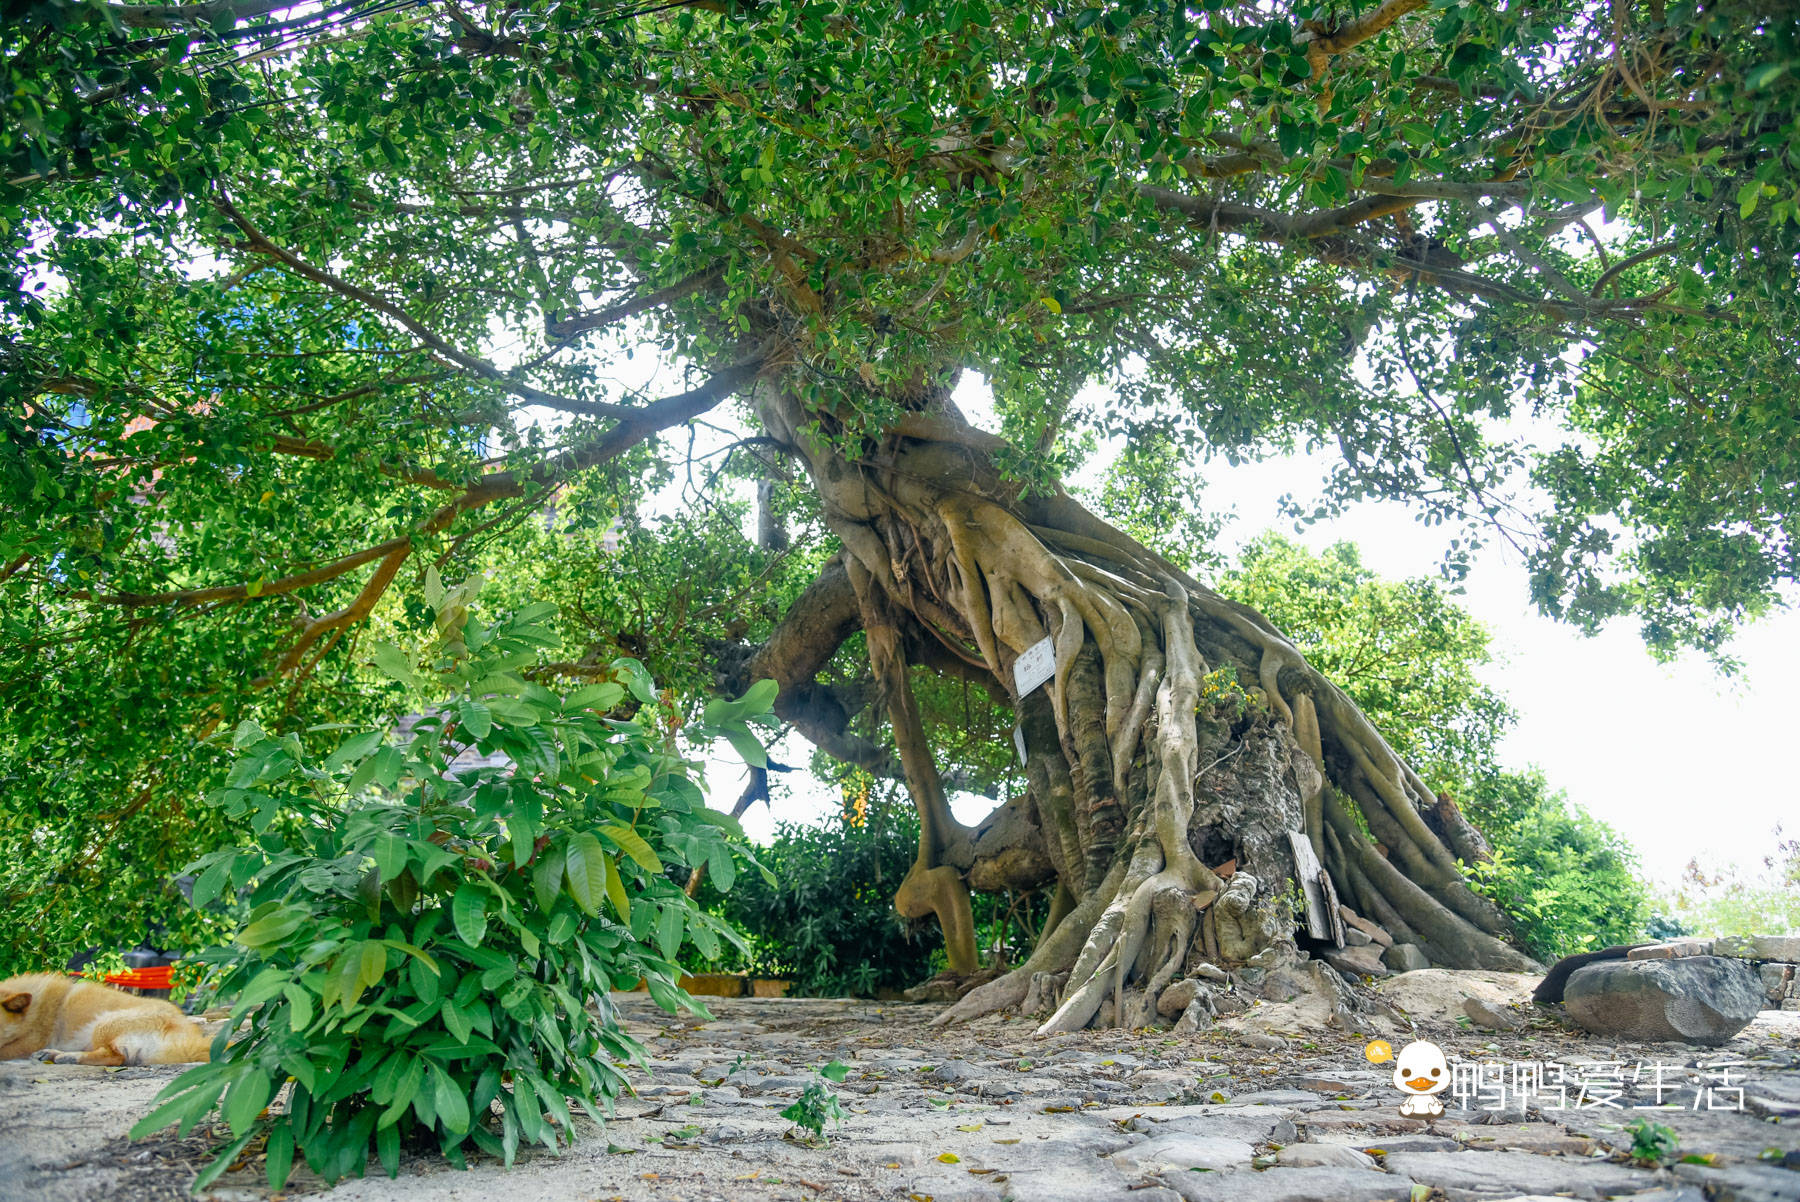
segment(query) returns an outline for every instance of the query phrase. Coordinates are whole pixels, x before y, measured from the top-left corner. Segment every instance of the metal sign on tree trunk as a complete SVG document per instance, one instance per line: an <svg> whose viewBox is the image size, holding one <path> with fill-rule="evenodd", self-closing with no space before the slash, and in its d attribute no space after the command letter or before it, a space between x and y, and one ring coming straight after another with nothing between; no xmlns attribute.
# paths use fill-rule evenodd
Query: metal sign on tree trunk
<svg viewBox="0 0 1800 1202"><path fill-rule="evenodd" d="M1049 636L1023 651L1015 661L1014 670L1016 695L1021 699L1053 677L1055 672L1054 642Z"/></svg>

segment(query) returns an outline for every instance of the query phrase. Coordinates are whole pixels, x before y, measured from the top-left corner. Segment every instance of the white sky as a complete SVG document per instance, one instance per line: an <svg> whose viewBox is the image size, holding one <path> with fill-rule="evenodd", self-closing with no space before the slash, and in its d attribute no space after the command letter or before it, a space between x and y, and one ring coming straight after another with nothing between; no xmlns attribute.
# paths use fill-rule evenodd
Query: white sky
<svg viewBox="0 0 1800 1202"><path fill-rule="evenodd" d="M1508 768L1542 767L1552 785L1636 843L1647 876L1672 886L1689 858L1755 865L1768 848L1775 823L1800 816L1800 787L1782 751L1800 719L1800 613L1785 611L1744 631L1734 649L1746 670L1728 682L1699 657L1663 667L1649 656L1628 619L1592 639L1540 615L1530 607L1526 574L1516 552L1496 542L1484 548L1457 601L1490 627L1500 659L1483 674L1518 710L1519 720L1500 748ZM1368 566L1387 578L1436 574L1451 528L1426 528L1400 503L1362 503L1338 519L1297 530L1276 511L1282 493L1309 498L1324 480L1328 459L1296 455L1233 468L1219 460L1207 468L1209 507L1237 512L1223 536L1230 552L1265 529L1277 528L1316 550L1343 539L1357 543ZM755 806L744 823L752 838L767 840L777 821L813 823L838 810L839 798L800 771L782 777L773 807ZM713 806L729 807L743 787L743 767L721 758L708 764ZM977 381L958 390L957 401L977 424L992 426L985 390ZM794 735L774 755L784 763L804 765L811 748ZM961 820L973 823L994 803L966 796L953 804ZM1086 476L1105 465L1102 455L1082 473Z"/></svg>

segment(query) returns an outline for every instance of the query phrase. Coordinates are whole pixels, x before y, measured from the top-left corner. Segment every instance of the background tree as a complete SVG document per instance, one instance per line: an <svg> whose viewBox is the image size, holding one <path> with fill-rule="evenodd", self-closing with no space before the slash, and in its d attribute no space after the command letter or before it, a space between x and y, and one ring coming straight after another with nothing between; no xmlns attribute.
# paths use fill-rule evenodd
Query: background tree
<svg viewBox="0 0 1800 1202"><path fill-rule="evenodd" d="M134 795L169 796L150 748L186 741L281 684L298 722L321 675L349 673L363 625L401 574L456 566L590 477L629 493L657 435L723 409L793 472L834 545L765 639L720 663L723 679L776 678L782 716L850 762L900 767L921 817L920 853L896 900L903 914L937 914L954 969L977 967L966 882L1038 841L1060 884L1051 926L1027 965L964 998L959 1015L1019 1002L1037 972L1070 970L1048 1030L1089 1023L1106 995L1147 1006L1201 944L1227 961L1286 952L1287 832L1302 829L1351 901L1445 964L1523 967L1508 921L1456 868L1480 843L1349 699L1259 612L1218 595L1059 489L1061 452L1091 434L1172 435L1194 457L1330 445L1343 458L1321 501L1410 497L1431 523L1469 522L1463 546L1502 536L1529 556L1538 606L1584 626L1635 611L1653 647L1710 649L1794 579L1797 23L1790 7L1749 3L1477 5L933 4L330 6L298 16L257 4L92 7L51 0L6 23L3 221L17 290L6 301L6 721L37 740L111 695L43 667L46 653L130 661L158 638L187 675L162 737L106 761L106 797L24 824L78 848ZM971 833L951 818L910 678L916 668L965 678L1017 710L1030 800ZM999 431L972 429L947 399L959 372L975 369L994 384ZM1056 647L1053 683L1014 697L1015 658L1045 636ZM1529 447L1500 423L1527 414L1566 433L1562 446ZM833 658L860 627L869 679L838 681ZM664 362L668 383L614 375L632 353ZM1076 400L1087 380L1112 383L1119 403L1096 413ZM886 716L893 752L870 740L868 715ZM1240 863L1229 885L1210 870L1224 851Z"/></svg>

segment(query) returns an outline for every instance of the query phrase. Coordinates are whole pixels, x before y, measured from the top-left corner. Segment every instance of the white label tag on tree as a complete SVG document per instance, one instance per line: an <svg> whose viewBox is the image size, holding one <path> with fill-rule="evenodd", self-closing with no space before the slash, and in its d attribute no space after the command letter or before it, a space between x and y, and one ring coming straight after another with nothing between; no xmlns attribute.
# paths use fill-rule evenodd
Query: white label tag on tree
<svg viewBox="0 0 1800 1202"><path fill-rule="evenodd" d="M1053 677L1055 672L1054 642L1049 636L1022 652L1015 662L1014 670L1016 694L1021 699Z"/></svg>
<svg viewBox="0 0 1800 1202"><path fill-rule="evenodd" d="M1027 752L1022 726L1015 726L1013 733L1014 743L1021 766L1027 765Z"/></svg>

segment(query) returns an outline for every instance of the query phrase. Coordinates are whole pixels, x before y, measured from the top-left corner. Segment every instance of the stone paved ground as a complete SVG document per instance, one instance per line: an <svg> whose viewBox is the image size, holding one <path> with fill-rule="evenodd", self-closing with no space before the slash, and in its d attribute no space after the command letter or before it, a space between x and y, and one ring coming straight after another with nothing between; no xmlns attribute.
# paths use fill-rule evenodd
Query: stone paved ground
<svg viewBox="0 0 1800 1202"><path fill-rule="evenodd" d="M714 1000L714 1022L666 1016L636 994L620 999L630 1026L651 1049L653 1072L600 1136L587 1136L564 1156L530 1155L512 1170L480 1161L465 1173L428 1161L406 1162L401 1177L347 1182L329 1193L333 1202L421 1199L594 1200L926 1200L938 1202L1341 1202L1628 1196L1660 1202L1800 1202L1800 1016L1767 1012L1727 1048L1601 1044L1540 1018L1518 1032L1493 1035L1450 1022L1450 1008L1395 991L1407 1010L1361 1016L1361 1031L1279 1037L1245 1023L1181 1036L1169 1031L1095 1031L1037 1039L1028 1020L995 1018L945 1032L927 1026L936 1008L825 1000ZM0 1199L182 1198L204 1152L203 1141L157 1137L130 1145L122 1133L173 1069L102 1070L0 1061ZM1560 1063L1602 1074L1608 1061L1663 1066L1666 1109L1639 1112L1678 1131L1682 1153L1711 1159L1656 1171L1624 1164L1631 1111L1609 1107L1555 1110L1548 1094L1502 1112L1454 1108L1434 1122L1402 1118L1387 1074L1363 1059L1364 1040L1378 1034L1402 1044L1412 1022L1454 1059ZM778 1111L798 1097L811 1069L837 1058L852 1067L839 1091L848 1119L823 1148L790 1141ZM1737 1061L1731 1083L1744 1082L1743 1111L1696 1109L1694 1075ZM252 1160L212 1192L222 1202L268 1197ZM1651 1102L1650 1070L1618 1100L1626 1107ZM322 1184L299 1179L288 1193L318 1193ZM1715 1105L1736 1105L1736 1092L1712 1094Z"/></svg>

